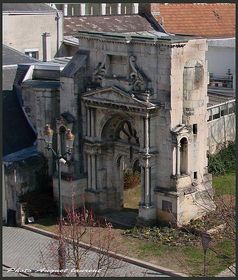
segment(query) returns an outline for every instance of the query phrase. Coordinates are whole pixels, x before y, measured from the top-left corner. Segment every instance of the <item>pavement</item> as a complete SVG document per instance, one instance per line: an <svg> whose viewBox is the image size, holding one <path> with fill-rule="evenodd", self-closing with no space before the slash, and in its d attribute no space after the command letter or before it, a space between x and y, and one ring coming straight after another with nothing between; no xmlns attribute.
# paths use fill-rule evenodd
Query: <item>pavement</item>
<svg viewBox="0 0 238 280"><path fill-rule="evenodd" d="M48 260L49 252L53 239L47 236L26 229L14 227L9 227L3 226L3 277L25 277L27 274L31 276L44 277L50 276L49 272L56 269L56 267L51 267L45 262ZM109 257L114 264L115 269L109 269L104 276L123 277L170 277L169 272L168 274L160 272L156 269L151 269L141 265L135 264L122 260L114 260L113 258ZM91 276L91 271L96 269L97 260L95 261L98 257L96 252L90 251L82 262L81 267L80 276L84 277ZM72 277L76 275L72 271L73 267L69 265L68 268L68 276ZM25 273L25 275L20 273ZM42 273L47 272L49 273Z"/></svg>
<svg viewBox="0 0 238 280"><path fill-rule="evenodd" d="M3 254L2 252L3 259L2 263L3 269L3 277L25 277L29 276L38 277L50 277L50 271L57 269L56 267L50 267L46 261L50 254L50 249L54 240L51 233L28 226L24 228L10 227L3 226ZM117 254L119 258L115 258L111 256L109 258L116 268L112 269L109 269L105 276L122 277L184 277L188 277L188 275L183 274L158 266L153 265L149 263ZM80 276L83 277L92 276L92 270L96 269L95 264L96 266L98 256L96 252L90 250L85 259L81 264ZM236 264L220 273L215 277L235 277ZM74 277L73 268L69 263L67 276Z"/></svg>
<svg viewBox="0 0 238 280"><path fill-rule="evenodd" d="M235 277L236 275L236 264L234 264L228 268L217 275L217 277L227 277L225 278L230 277Z"/></svg>

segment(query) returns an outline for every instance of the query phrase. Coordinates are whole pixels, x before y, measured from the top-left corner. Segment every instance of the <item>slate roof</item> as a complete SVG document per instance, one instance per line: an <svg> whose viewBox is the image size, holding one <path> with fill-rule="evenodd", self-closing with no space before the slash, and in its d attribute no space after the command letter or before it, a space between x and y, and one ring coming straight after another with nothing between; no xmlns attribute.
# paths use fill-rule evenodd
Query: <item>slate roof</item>
<svg viewBox="0 0 238 280"><path fill-rule="evenodd" d="M2 71L2 90L12 90L13 85L17 70L17 66L13 66L15 67L11 67L3 68Z"/></svg>
<svg viewBox="0 0 238 280"><path fill-rule="evenodd" d="M111 15L107 16L92 16L70 17L64 17L64 36L74 35L78 31L86 31L107 32L118 32L116 33L125 32L151 31L154 30L150 23L143 17L136 15Z"/></svg>
<svg viewBox="0 0 238 280"><path fill-rule="evenodd" d="M2 12L5 13L9 12L14 13L54 13L57 11L48 5L43 3L3 3L2 6Z"/></svg>
<svg viewBox="0 0 238 280"><path fill-rule="evenodd" d="M187 4L183 3L171 4L172 3L162 4L154 3L151 7L151 11L154 15L158 22L164 27L165 31L176 34L191 35L199 36L207 38L222 38L235 37L235 26L236 20L235 16L236 8L234 3L199 3ZM160 13L159 16L155 14Z"/></svg>
<svg viewBox="0 0 238 280"><path fill-rule="evenodd" d="M30 63L30 64L38 62L38 60L34 58L28 56L12 48L5 45L2 45L2 65L4 66L2 69L2 89L5 90L12 90L13 85L19 77L16 77L17 71L17 64L24 63ZM22 66L22 68L29 68L29 66L25 65L26 66Z"/></svg>
<svg viewBox="0 0 238 280"><path fill-rule="evenodd" d="M3 141L3 157L8 155L13 154L27 148L34 146L34 142L36 141L36 134L35 132L29 123L21 107L19 102L15 91L3 91L2 103L3 111Z"/></svg>
<svg viewBox="0 0 238 280"><path fill-rule="evenodd" d="M21 63L34 63L40 61L36 59L28 56L8 46L4 45L2 45L2 63L4 66L7 65L15 65Z"/></svg>

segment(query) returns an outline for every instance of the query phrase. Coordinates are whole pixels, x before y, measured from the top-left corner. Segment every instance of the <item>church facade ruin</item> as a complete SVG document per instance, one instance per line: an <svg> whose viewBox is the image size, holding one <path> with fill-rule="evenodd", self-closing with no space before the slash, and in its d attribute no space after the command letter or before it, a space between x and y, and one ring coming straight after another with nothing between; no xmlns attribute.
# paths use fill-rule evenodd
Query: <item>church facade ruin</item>
<svg viewBox="0 0 238 280"><path fill-rule="evenodd" d="M202 216L208 209L212 209L212 180L207 168L207 122L208 118L207 107L208 100L207 93L208 76L205 55L207 44L205 39L191 39L169 35L156 32L121 33L78 32L79 50L68 63L57 78L58 84L47 90L50 99L43 99L43 94L38 98L39 106L45 106L51 100L59 108L47 116L35 118L34 124L38 132L38 137L42 137L43 125L48 122L54 130L56 123L54 117L62 116L57 125L66 125L71 127L75 137L74 149L69 166L63 166L62 189L62 197L65 205L70 205L73 193L75 205L78 207L85 204L101 212L108 210L120 210L123 206L123 175L126 170L139 170L141 175L141 197L139 203L138 222L151 223L158 221L174 221L179 225L186 224L191 220ZM22 85L22 96L25 104L34 113L34 102L28 100L27 91L34 91L34 85L26 81ZM57 200L57 178L54 178L54 192ZM39 143L38 148L50 157L44 149L43 144Z"/></svg>

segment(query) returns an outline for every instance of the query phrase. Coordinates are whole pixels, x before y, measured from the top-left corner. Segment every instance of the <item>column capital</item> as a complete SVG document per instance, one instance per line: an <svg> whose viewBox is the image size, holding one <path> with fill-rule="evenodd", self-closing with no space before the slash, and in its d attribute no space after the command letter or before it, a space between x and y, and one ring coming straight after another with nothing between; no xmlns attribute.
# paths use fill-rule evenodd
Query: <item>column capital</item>
<svg viewBox="0 0 238 280"><path fill-rule="evenodd" d="M86 143L85 144L84 149L86 153L86 154L93 155L101 154L101 147L97 145L97 146Z"/></svg>

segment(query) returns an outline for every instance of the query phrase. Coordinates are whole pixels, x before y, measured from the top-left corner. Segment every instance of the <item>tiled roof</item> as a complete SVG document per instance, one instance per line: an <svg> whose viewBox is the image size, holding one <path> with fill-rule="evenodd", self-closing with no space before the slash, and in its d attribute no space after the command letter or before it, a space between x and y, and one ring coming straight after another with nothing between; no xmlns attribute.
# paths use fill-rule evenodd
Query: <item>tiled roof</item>
<svg viewBox="0 0 238 280"><path fill-rule="evenodd" d="M2 8L2 12L5 13L9 12L12 13L54 13L57 11L48 5L43 3L3 3Z"/></svg>
<svg viewBox="0 0 238 280"><path fill-rule="evenodd" d="M95 16L73 17L64 17L64 36L74 35L78 31L86 31L107 32L130 32L145 31L149 31L154 30L148 21L144 18L138 15L119 15L113 16Z"/></svg>
<svg viewBox="0 0 238 280"><path fill-rule="evenodd" d="M2 47L2 63L4 66L9 65L15 65L21 63L34 63L40 61L36 59L28 56L8 46L4 45Z"/></svg>
<svg viewBox="0 0 238 280"><path fill-rule="evenodd" d="M184 4L152 4L151 11L159 23L163 23L163 26L167 32L178 34L194 35L209 38L226 38L235 36L235 3L198 3L188 4L182 3Z"/></svg>

